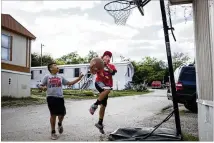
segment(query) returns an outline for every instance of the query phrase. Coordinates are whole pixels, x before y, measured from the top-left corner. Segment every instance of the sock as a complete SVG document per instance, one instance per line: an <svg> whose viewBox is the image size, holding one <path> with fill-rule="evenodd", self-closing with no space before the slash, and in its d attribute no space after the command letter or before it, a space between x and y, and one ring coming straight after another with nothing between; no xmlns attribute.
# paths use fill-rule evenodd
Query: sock
<svg viewBox="0 0 214 143"><path fill-rule="evenodd" d="M54 130L52 130L52 134L56 133L56 131Z"/></svg>
<svg viewBox="0 0 214 143"><path fill-rule="evenodd" d="M98 100L93 104L96 105L100 105L101 103L102 102Z"/></svg>
<svg viewBox="0 0 214 143"><path fill-rule="evenodd" d="M58 121L58 126L61 126L62 124L63 123L59 123Z"/></svg>
<svg viewBox="0 0 214 143"><path fill-rule="evenodd" d="M102 125L103 121L103 119L99 119L98 124Z"/></svg>

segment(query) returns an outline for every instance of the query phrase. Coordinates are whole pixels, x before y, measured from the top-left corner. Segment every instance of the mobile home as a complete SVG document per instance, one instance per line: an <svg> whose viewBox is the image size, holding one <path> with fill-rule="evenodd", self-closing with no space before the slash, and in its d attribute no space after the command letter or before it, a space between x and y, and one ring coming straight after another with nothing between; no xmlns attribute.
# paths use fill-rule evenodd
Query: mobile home
<svg viewBox="0 0 214 143"><path fill-rule="evenodd" d="M15 19L10 15L8 14L1 14L1 20L2 18L1 26L2 24L1 31L1 78L2 83L1 88L1 96L20 97L25 97L30 96L30 85L29 87L30 79L31 55L31 42L35 40L36 38L35 36L24 27Z"/></svg>
<svg viewBox="0 0 214 143"><path fill-rule="evenodd" d="M85 75L83 79L77 84L71 87L63 86L63 88L82 89L90 89L94 90L95 88L94 86L95 76L90 74L89 71L89 64L75 64L71 65L59 65L59 74L63 76L68 80L73 80L78 77L80 73L83 73ZM113 85L113 89L116 90L123 90L125 87L125 85L132 81L132 78L134 74L134 68L131 62L116 62L118 63L113 63L115 66L117 70L117 72L113 78L114 82ZM37 88L37 85L40 84L41 81L45 75L49 73L47 66L43 66L39 67L31 67L31 88Z"/></svg>

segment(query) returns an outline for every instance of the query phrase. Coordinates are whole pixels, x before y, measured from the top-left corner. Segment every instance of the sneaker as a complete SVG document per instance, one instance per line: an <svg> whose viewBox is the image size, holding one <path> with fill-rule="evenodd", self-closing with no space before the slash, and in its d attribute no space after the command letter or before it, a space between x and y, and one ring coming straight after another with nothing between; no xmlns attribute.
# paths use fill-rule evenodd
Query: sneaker
<svg viewBox="0 0 214 143"><path fill-rule="evenodd" d="M101 134L104 134L105 133L103 129L104 127L105 126L98 124L100 123L96 123L95 125L99 130Z"/></svg>
<svg viewBox="0 0 214 143"><path fill-rule="evenodd" d="M59 137L55 134L57 133L52 133L51 135L51 139L54 140L55 140Z"/></svg>
<svg viewBox="0 0 214 143"><path fill-rule="evenodd" d="M96 110L98 107L99 106L94 104L92 105L91 106L89 110L89 112L93 115Z"/></svg>
<svg viewBox="0 0 214 143"><path fill-rule="evenodd" d="M62 126L58 126L58 130L61 135L63 132L63 126L61 125Z"/></svg>

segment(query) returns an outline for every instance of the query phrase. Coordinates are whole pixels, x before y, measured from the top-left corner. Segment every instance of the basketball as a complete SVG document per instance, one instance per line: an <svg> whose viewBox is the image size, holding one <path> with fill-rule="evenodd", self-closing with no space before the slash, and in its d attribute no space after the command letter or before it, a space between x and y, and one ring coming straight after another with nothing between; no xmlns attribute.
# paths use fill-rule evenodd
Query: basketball
<svg viewBox="0 0 214 143"><path fill-rule="evenodd" d="M90 62L90 71L92 74L96 74L97 71L98 73L98 71L103 69L104 67L104 63L102 59L97 57L95 58L93 58Z"/></svg>

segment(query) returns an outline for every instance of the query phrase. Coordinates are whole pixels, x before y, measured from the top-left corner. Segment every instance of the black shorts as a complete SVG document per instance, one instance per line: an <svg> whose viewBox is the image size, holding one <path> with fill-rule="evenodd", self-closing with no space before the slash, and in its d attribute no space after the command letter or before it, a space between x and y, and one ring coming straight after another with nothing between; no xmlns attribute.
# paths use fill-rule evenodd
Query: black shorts
<svg viewBox="0 0 214 143"><path fill-rule="evenodd" d="M49 96L48 98L47 96L47 101L49 110L51 115L62 116L66 115L66 109L64 103L64 98L60 98L54 97Z"/></svg>
<svg viewBox="0 0 214 143"><path fill-rule="evenodd" d="M96 88L100 93L107 89L112 90L112 88L108 86L107 86L102 82L95 82L95 86ZM104 98L101 102L102 105L106 107L107 106L108 94L107 97Z"/></svg>

